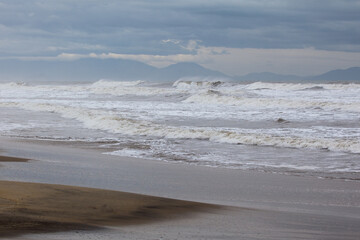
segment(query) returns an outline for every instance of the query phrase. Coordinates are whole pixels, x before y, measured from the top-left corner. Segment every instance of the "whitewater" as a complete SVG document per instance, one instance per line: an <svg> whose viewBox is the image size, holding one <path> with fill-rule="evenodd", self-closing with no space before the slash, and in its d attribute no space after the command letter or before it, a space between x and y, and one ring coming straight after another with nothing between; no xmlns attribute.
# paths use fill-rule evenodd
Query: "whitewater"
<svg viewBox="0 0 360 240"><path fill-rule="evenodd" d="M60 83L42 84L9 82L0 84L0 135L10 137L49 141L60 141L84 143L100 150L107 154L187 164L298 175L308 175L320 177L360 180L360 83L266 83L262 82L246 83L225 82L218 80L181 79L173 83L137 81L120 81L102 80L92 83Z"/></svg>

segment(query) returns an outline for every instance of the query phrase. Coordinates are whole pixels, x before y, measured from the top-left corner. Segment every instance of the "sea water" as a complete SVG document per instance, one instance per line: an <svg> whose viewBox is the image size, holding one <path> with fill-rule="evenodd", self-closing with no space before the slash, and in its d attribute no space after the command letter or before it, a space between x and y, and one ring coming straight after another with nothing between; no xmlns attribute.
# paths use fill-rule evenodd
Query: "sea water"
<svg viewBox="0 0 360 240"><path fill-rule="evenodd" d="M360 180L360 84L354 83L266 83L262 82L242 83L202 80L189 78L179 80L173 83L162 83L139 81L120 81L100 80L96 82L76 84L72 83L30 84L10 82L0 84L0 135L9 137L37 139L51 141L70 141L83 142L97 148L107 154L214 167L239 169L321 177Z"/></svg>

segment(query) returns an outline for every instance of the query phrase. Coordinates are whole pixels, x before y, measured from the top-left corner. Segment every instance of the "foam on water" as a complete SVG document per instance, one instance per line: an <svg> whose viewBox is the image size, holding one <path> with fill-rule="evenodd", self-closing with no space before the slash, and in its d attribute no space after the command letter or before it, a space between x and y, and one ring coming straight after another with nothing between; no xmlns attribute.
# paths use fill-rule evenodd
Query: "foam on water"
<svg viewBox="0 0 360 240"><path fill-rule="evenodd" d="M358 172L360 164L358 158L360 151L360 126L358 114L360 110L360 84L257 83L241 84L209 79L202 81L191 79L181 79L173 84L158 84L141 81L123 82L100 80L95 83L38 85L18 83L0 83L0 106L2 114L0 134L48 139L77 139L97 143L97 139L115 139L115 142L124 142L122 149L112 149L112 154L163 159L181 159L181 161L221 167L234 167L269 170L274 169L295 169L303 171L348 172ZM311 160L303 162L300 155L291 149L313 151L315 158L308 156ZM270 163L260 152L271 151L274 158ZM140 145L146 140L146 148L134 148L127 145L130 140L136 143L130 146ZM326 152L345 154L340 156L329 155L332 162L327 164ZM287 152L288 156L276 161L279 152ZM43 120L41 115L32 115L25 111L47 114ZM19 120L33 117L31 122L23 123ZM8 114L12 109L18 109L14 115ZM251 151L249 158L245 156L245 151ZM207 153L195 149L207 149ZM80 130L79 126L92 131ZM239 146L247 146L246 150Z"/></svg>
<svg viewBox="0 0 360 240"><path fill-rule="evenodd" d="M88 90L92 93L99 94L109 94L117 96L130 95L145 96L149 96L169 94L175 94L179 92L174 89L168 88L159 88L143 85L144 81L122 82L117 82L105 80L99 80L89 86Z"/></svg>
<svg viewBox="0 0 360 240"><path fill-rule="evenodd" d="M206 81L193 81L189 80L179 79L178 81L174 82L173 87L175 87L179 89L194 89L209 88L221 86L225 83L220 80Z"/></svg>
<svg viewBox="0 0 360 240"><path fill-rule="evenodd" d="M322 84L314 83L274 83L260 82L257 82L246 85L246 89L253 90L262 89L283 90L291 91L302 90L326 89L327 90L344 90L355 89L360 90L360 84L354 83L326 83Z"/></svg>
<svg viewBox="0 0 360 240"><path fill-rule="evenodd" d="M57 104L41 103L13 103L0 103L1 107L19 107L27 110L38 111L43 111L61 114L63 117L75 119L83 123L85 127L93 129L104 130L114 133L118 133L130 135L163 137L164 138L177 138L200 139L223 143L240 144L271 146L298 148L309 148L326 149L334 151L341 151L355 153L360 153L360 131L356 133L354 138L341 139L333 138L320 138L304 136L291 136L289 131L285 134L277 135L282 132L277 131L273 134L263 132L269 132L265 130L260 131L256 130L240 129L208 128L210 127L197 128L193 127L177 127L162 125L146 121L141 121L124 117L118 114L105 111L80 108L81 107L71 107Z"/></svg>
<svg viewBox="0 0 360 240"><path fill-rule="evenodd" d="M140 80L136 81L114 81L103 79L102 79L90 85L93 87L122 87L137 86L145 82Z"/></svg>
<svg viewBox="0 0 360 240"><path fill-rule="evenodd" d="M241 106L247 108L290 108L294 109L309 108L321 108L325 110L341 110L351 112L360 112L360 102L340 102L320 101L316 99L312 100L293 99L277 98L269 98L263 97L253 98L238 96L228 95L224 95L217 91L211 90L207 90L206 92L195 94L191 96L182 102L189 103L214 104L232 105Z"/></svg>

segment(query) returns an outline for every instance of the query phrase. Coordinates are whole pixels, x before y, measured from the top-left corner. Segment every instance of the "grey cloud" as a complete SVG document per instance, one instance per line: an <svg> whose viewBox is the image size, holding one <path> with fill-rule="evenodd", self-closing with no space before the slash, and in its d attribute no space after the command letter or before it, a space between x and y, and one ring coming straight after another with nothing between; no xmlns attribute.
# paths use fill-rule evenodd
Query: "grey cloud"
<svg viewBox="0 0 360 240"><path fill-rule="evenodd" d="M165 54L184 53L188 51L176 44L163 44L162 39L176 39L186 42L192 39L201 40L203 45L242 48L293 48L314 47L318 49L337 50L343 50L345 45L347 51L359 51L360 41L360 1L316 0L306 0L302 1L294 0L258 0L238 1L224 0L207 1L203 0L183 1L155 1L135 0L121 1L109 0L105 1L93 0L41 0L14 0L10 1L0 1L0 55L15 55L23 53L32 54L49 54L66 49L79 53L92 51L99 52L106 50L111 52L155 54Z"/></svg>

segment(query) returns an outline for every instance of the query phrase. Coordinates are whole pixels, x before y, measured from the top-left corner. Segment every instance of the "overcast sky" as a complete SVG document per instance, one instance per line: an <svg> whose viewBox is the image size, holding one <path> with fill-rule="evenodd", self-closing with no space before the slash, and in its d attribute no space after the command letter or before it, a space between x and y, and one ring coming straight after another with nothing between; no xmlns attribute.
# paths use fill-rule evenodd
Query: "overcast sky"
<svg viewBox="0 0 360 240"><path fill-rule="evenodd" d="M159 67L182 61L190 61L198 63L206 67L222 71L230 75L241 75L251 72L269 71L278 73L308 75L321 73L337 68L360 66L360 1L354 0L179 0L133 0L129 1L113 0L0 0L0 58L13 58L53 60L69 60L85 57L134 59Z"/></svg>

